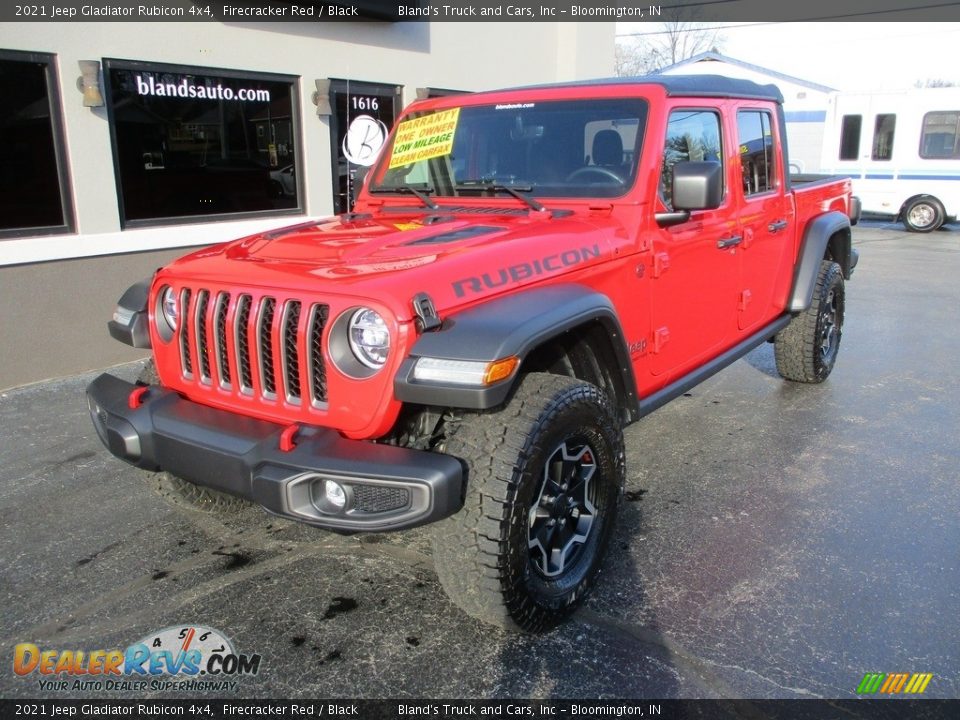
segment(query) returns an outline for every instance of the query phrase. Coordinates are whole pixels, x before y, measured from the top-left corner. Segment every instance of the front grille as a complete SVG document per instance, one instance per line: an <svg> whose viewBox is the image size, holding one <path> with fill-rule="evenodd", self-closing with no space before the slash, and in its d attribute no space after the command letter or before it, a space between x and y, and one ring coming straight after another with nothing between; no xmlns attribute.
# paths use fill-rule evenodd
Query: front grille
<svg viewBox="0 0 960 720"><path fill-rule="evenodd" d="M352 485L354 500L354 510L365 513L382 513L404 508L410 503L410 494L407 488L397 488L373 485Z"/></svg>
<svg viewBox="0 0 960 720"><path fill-rule="evenodd" d="M178 338L181 372L184 380L217 386L222 390L248 396L256 394L269 401L280 400L290 405L299 405L305 396L314 408L325 409L327 398L327 381L323 345L323 335L329 313L329 305L243 293L233 293L207 288L184 288L181 293L183 323Z"/></svg>

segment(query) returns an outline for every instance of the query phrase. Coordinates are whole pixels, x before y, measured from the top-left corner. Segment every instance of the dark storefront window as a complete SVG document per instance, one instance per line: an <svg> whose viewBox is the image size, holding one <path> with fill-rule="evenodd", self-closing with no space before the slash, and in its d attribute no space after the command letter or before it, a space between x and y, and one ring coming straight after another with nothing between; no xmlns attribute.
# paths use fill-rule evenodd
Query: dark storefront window
<svg viewBox="0 0 960 720"><path fill-rule="evenodd" d="M302 176L298 152L299 122L295 78L284 76L238 73L212 69L176 67L108 60L105 65L122 220L124 224L153 224L167 219L251 213L289 213L303 208L298 178Z"/></svg>
<svg viewBox="0 0 960 720"><path fill-rule="evenodd" d="M0 124L4 141L0 145L0 237L40 234L72 231L72 224L66 168L64 161L60 104L55 88L53 56L0 50Z"/></svg>
<svg viewBox="0 0 960 720"><path fill-rule="evenodd" d="M331 80L330 88L332 115L331 138L334 142L331 153L335 161L333 181L334 197L334 211L338 213L350 211L357 189L357 174L360 169L372 166L377 159L400 107L400 86L345 80Z"/></svg>

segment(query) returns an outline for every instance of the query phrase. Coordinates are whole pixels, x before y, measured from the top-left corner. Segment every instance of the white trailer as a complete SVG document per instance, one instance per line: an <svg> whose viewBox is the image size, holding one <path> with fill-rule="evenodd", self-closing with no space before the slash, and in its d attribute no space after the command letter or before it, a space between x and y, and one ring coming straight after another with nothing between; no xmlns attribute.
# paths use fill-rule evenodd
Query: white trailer
<svg viewBox="0 0 960 720"><path fill-rule="evenodd" d="M825 123L821 172L846 175L852 177L854 194L860 198L863 212L898 218L912 232L931 232L960 213L960 88L935 88L879 93L837 93L829 97Z"/></svg>

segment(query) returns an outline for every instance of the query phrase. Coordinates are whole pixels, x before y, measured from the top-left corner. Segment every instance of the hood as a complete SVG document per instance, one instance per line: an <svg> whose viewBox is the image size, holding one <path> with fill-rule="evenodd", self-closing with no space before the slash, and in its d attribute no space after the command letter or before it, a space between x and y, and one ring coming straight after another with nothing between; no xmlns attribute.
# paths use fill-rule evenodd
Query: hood
<svg viewBox="0 0 960 720"><path fill-rule="evenodd" d="M612 219L572 215L560 217L548 213L443 215L441 210L435 215L386 213L339 217L282 228L189 254L166 268L162 275L187 280L204 280L232 286L302 290L358 299L376 299L391 307L400 320L412 318L411 297L426 291L441 311L602 262L626 236L622 226Z"/></svg>

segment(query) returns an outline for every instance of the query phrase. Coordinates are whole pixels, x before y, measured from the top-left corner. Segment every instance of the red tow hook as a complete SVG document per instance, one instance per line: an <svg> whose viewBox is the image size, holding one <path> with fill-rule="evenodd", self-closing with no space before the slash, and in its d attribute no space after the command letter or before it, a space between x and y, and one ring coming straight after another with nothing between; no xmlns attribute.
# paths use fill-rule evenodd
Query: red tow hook
<svg viewBox="0 0 960 720"><path fill-rule="evenodd" d="M130 409L137 409L142 404L144 395L145 395L149 392L150 388L149 386L141 386L133 390L128 397L128 405Z"/></svg>
<svg viewBox="0 0 960 720"><path fill-rule="evenodd" d="M285 429L281 435L279 443L279 449L283 452L290 452L296 447L296 443L294 441L294 437L300 428L298 424L292 424Z"/></svg>

